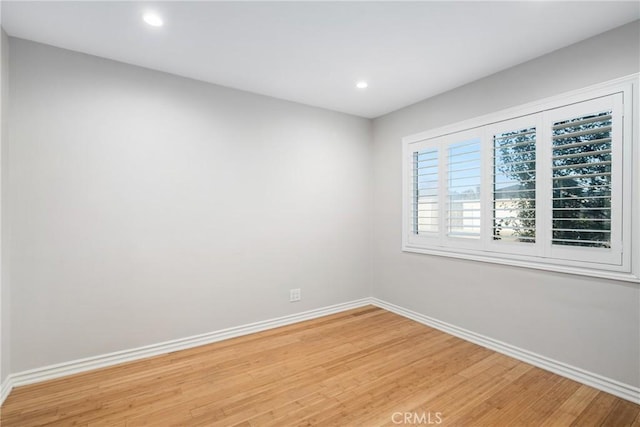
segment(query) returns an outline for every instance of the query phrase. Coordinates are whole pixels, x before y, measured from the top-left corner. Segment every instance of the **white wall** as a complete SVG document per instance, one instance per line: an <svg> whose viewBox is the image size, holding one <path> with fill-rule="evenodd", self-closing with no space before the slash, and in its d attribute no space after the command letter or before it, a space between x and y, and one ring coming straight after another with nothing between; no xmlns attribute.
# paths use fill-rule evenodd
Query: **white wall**
<svg viewBox="0 0 640 427"><path fill-rule="evenodd" d="M6 127L4 116L5 109L3 107L6 93L5 89L5 85L8 80L5 68L7 67L8 51L5 43L6 35L0 27L0 391L1 391L3 383L8 374L8 357L4 356L8 348L3 341L8 338L8 334L5 334L5 329L8 329L8 322L5 321L5 316L9 313L5 308L9 300L6 294L6 287L3 282L4 271L2 264L2 243L3 239L2 226L2 201L3 201L1 188L3 183L2 176L4 172L4 168L2 164L4 159L2 155L3 150L2 148L5 138L3 138ZM1 16L2 4L0 1L0 22L2 21ZM0 394L0 403L3 397Z"/></svg>
<svg viewBox="0 0 640 427"><path fill-rule="evenodd" d="M490 264L401 252L401 137L630 74L638 72L640 63L640 20L627 25L379 118L374 121L374 190L373 295L377 297L440 320L634 386L640 386L640 294L638 285Z"/></svg>
<svg viewBox="0 0 640 427"><path fill-rule="evenodd" d="M6 244L8 233L6 227L6 217L2 213L6 205L5 194L7 166L6 146L8 141L7 134L8 127L6 118L8 110L7 106L9 82L8 67L9 50L7 34L0 27L0 386L4 383L10 372L10 293L8 277L8 267L5 262Z"/></svg>
<svg viewBox="0 0 640 427"><path fill-rule="evenodd" d="M0 131L0 194L0 294L0 348L0 384L4 381L10 373L11 311L11 307L8 256L8 250L7 246L10 234L8 226L8 217L4 213L8 203L6 199L7 190L8 158L8 113L9 83L9 39L4 30L0 30L1 42L1 50L0 55L1 59L0 106L1 110L0 117L2 124Z"/></svg>
<svg viewBox="0 0 640 427"><path fill-rule="evenodd" d="M371 121L360 118L242 92L17 39L10 38L10 101L8 213L11 226L10 254L12 293L11 372L19 371L193 335L362 298L370 294ZM289 303L289 288L301 288L303 300L298 303Z"/></svg>

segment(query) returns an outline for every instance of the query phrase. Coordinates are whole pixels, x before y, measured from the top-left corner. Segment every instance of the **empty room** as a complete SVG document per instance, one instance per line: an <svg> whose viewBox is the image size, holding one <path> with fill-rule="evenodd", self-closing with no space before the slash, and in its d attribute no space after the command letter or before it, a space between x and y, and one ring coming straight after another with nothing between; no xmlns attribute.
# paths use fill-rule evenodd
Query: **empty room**
<svg viewBox="0 0 640 427"><path fill-rule="evenodd" d="M5 427L52 426L589 426L640 426L640 2L634 1L326 1L0 1L0 9L0 173L0 426Z"/></svg>

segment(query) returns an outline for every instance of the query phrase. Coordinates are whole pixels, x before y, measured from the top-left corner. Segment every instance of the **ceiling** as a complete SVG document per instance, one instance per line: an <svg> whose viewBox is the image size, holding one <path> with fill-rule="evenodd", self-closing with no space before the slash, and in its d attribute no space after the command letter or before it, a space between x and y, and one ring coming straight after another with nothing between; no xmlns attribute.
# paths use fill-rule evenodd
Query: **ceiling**
<svg viewBox="0 0 640 427"><path fill-rule="evenodd" d="M95 1L56 2L2 1L2 25L9 35L248 91L370 118L376 117L640 18L640 2L567 2L545 1L515 2L378 2L131 2ZM142 20L142 14L149 10L159 12L166 24L160 28L149 27ZM356 89L355 83L365 79L369 84L368 89Z"/></svg>

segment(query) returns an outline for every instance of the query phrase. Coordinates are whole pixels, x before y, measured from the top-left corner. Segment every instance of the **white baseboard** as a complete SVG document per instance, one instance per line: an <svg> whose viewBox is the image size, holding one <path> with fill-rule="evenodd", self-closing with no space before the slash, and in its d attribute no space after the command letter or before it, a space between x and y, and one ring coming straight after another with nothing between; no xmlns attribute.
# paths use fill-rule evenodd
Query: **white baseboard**
<svg viewBox="0 0 640 427"><path fill-rule="evenodd" d="M371 304L371 298L364 298L359 300L343 303L290 315L193 336L111 353L38 368L9 375L2 385L0 397L0 406L9 394L12 388L106 367L181 350L187 349L287 325L328 315Z"/></svg>
<svg viewBox="0 0 640 427"><path fill-rule="evenodd" d="M587 385L635 403L640 403L640 388L619 382L514 346L438 320L376 298L364 298L359 300L343 303L268 320L156 344L34 369L9 375L0 387L0 406L14 387L40 382L87 371L195 347L320 317L371 304L460 338Z"/></svg>
<svg viewBox="0 0 640 427"><path fill-rule="evenodd" d="M0 406L3 403L11 391L13 387L11 376L9 375L5 380L4 382L0 383Z"/></svg>
<svg viewBox="0 0 640 427"><path fill-rule="evenodd" d="M538 367L603 391L632 402L640 404L640 388L629 385L549 358L482 335L438 320L373 297L370 302L376 306L463 339Z"/></svg>

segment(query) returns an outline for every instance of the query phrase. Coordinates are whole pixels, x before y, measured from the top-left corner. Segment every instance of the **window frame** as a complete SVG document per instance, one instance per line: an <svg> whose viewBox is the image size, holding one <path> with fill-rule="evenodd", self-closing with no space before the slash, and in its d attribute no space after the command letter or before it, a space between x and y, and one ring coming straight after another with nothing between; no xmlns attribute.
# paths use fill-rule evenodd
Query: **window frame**
<svg viewBox="0 0 640 427"><path fill-rule="evenodd" d="M402 251L457 258L640 283L640 170L639 119L638 92L640 73L563 94L408 136L403 138L402 217ZM613 186L620 216L617 226L622 242L612 240L612 247L619 247L622 255L620 264L597 264L584 259L564 259L555 256L567 252L567 248L552 248L549 226L551 221L551 196L544 193L551 188L550 182L540 186L541 181L550 180L551 155L549 142L540 142L551 138L543 124L548 123L563 109L570 110L571 105L611 95L621 93L620 122L622 148L616 150L621 171ZM446 235L448 227L446 214L447 176L439 175L439 228L437 236L425 237L413 233L413 196L409 187L413 180L413 153L431 147L438 148L440 162L445 162L449 143L461 140L458 134L479 136L481 145L482 184L481 191L481 235L477 243L457 245ZM492 190L493 160L493 135L501 131L513 130L527 124L536 127L536 239L535 248L524 248L522 244L493 241L493 194ZM447 170L446 164L440 163L439 171ZM581 248L577 252L587 253L591 248ZM568 252L575 252L575 247L568 247Z"/></svg>

